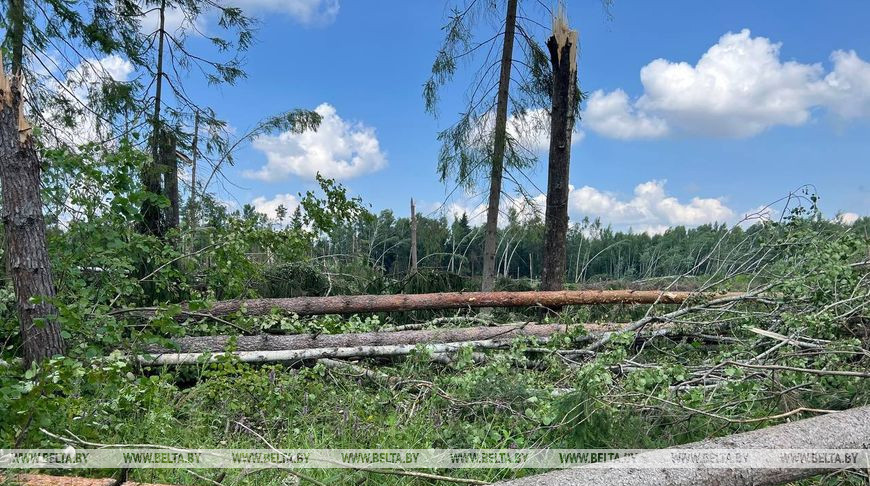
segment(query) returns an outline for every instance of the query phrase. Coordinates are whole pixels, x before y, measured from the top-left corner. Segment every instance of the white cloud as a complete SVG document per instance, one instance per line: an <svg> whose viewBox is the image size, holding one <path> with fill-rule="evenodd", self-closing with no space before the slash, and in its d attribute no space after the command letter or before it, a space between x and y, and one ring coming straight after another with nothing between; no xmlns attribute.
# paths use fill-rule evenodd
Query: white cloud
<svg viewBox="0 0 870 486"><path fill-rule="evenodd" d="M616 138L654 138L676 133L721 137L747 137L756 135L771 127L780 125L797 126L810 121L813 108L825 108L844 119L870 116L870 65L859 58L855 52L836 51L830 56L835 68L825 76L822 65L780 60L780 44L763 37L752 37L749 30L745 29L740 32L724 34L695 64L658 59L643 67L640 72L644 93L632 103L621 89L609 93L595 92L587 104L584 122L588 128L604 136Z"/></svg>
<svg viewBox="0 0 870 486"><path fill-rule="evenodd" d="M836 215L836 221L842 224L847 225L851 225L855 223L860 217L857 213L851 212L844 212Z"/></svg>
<svg viewBox="0 0 870 486"><path fill-rule="evenodd" d="M680 225L691 227L709 223L728 223L734 221L736 213L719 198L705 198L695 197L686 202L680 202L676 197L666 194L664 181L653 180L636 185L632 198L621 198L617 195L588 186L577 188L570 186L569 201L569 214L572 222L577 222L587 216L591 219L600 218L603 224L622 230L630 228L637 232L652 234L661 234L671 227ZM544 219L545 194L540 194L529 199L521 197L513 198L502 198L499 221L499 227L507 225L507 213L511 207L518 212L520 219L526 221L536 215ZM486 218L487 202L479 202L479 196L471 199L454 201L441 208L441 212L451 221L465 213L472 225L485 224ZM433 204L432 209L437 210L442 204Z"/></svg>
<svg viewBox="0 0 870 486"><path fill-rule="evenodd" d="M549 114L547 110L540 108L529 110L521 115L511 115L508 119L507 130L511 137L517 140L527 149L535 153L548 152L550 143L550 127L551 123ZM583 140L585 133L576 126L572 136L572 146L577 143ZM492 130L494 119L492 124L488 130Z"/></svg>
<svg viewBox="0 0 870 486"><path fill-rule="evenodd" d="M333 22L339 13L340 7L339 0L238 0L235 4L246 10L257 13L275 12L285 14L302 24L309 25L325 25Z"/></svg>
<svg viewBox="0 0 870 486"><path fill-rule="evenodd" d="M195 35L206 32L205 20L203 15L198 15L192 20L186 17L183 10L174 6L168 6L165 11L164 16L164 27L167 32L175 34L186 33L191 33ZM160 23L159 10L151 8L147 12L140 23L140 29L143 33L148 34L158 30Z"/></svg>
<svg viewBox="0 0 870 486"><path fill-rule="evenodd" d="M467 201L458 202L453 201L440 211L451 221L458 219L464 214L468 217L469 224L473 226L485 224L487 216L487 205L483 203L476 205L471 204ZM437 208L440 204L433 205Z"/></svg>
<svg viewBox="0 0 870 486"><path fill-rule="evenodd" d="M267 216L272 221L278 221L277 209L282 205L286 210L285 222L292 214L295 209L299 204L298 198L291 194L276 194L271 200L261 196L256 198L251 201L251 205L259 212Z"/></svg>
<svg viewBox="0 0 870 486"><path fill-rule="evenodd" d="M870 116L870 63L861 60L853 50L847 52L838 50L831 54L831 59L835 68L816 87L826 104L832 112L845 119Z"/></svg>
<svg viewBox="0 0 870 486"><path fill-rule="evenodd" d="M628 200L620 199L617 195L588 186L575 189L572 185L569 197L569 211L576 217L600 217L605 224L612 224L618 227L631 227L636 230L654 233L660 233L669 227L678 225L695 226L706 223L731 221L734 216L734 211L727 207L719 198L692 198L688 203L682 203L676 198L665 193L665 181L654 180L636 185L634 192L634 196Z"/></svg>
<svg viewBox="0 0 870 486"><path fill-rule="evenodd" d="M546 195L540 194L530 199L520 196L511 198L503 197L500 202L499 227L505 227L508 222L508 213L511 209L515 210L520 221L527 221L538 215L543 220ZM438 203L432 205L432 211L438 211L452 221L466 214L471 225L482 225L486 223L488 206L485 201L478 204L471 200L457 200L445 205Z"/></svg>
<svg viewBox="0 0 870 486"><path fill-rule="evenodd" d="M282 180L294 175L304 178L313 179L318 172L326 177L346 180L383 169L387 164L386 154L382 152L374 129L361 123L350 123L339 117L334 107L327 103L323 103L314 110L323 117L318 130L301 133L284 132L276 136L262 136L254 140L253 146L267 156L267 164L256 171L247 171L243 174L247 177L267 181Z"/></svg>
<svg viewBox="0 0 870 486"><path fill-rule="evenodd" d="M105 139L111 127L104 121L100 119L90 111L83 109L82 104L87 105L90 94L94 91L98 91L103 82L110 79L119 82L129 81L130 77L134 70L132 63L118 55L111 55L100 59L86 59L74 68L68 71L62 85L54 81L52 89L67 100L72 106L81 111L76 118L72 128L68 128L59 122L51 133L57 137L59 142L75 146L91 142L95 142ZM49 107L46 113L47 118L64 116L61 112L53 107Z"/></svg>
<svg viewBox="0 0 870 486"><path fill-rule="evenodd" d="M778 219L781 212L780 210L772 205L763 205L745 212L741 216L739 222L741 226L748 227L760 222L761 223L769 222Z"/></svg>
<svg viewBox="0 0 870 486"><path fill-rule="evenodd" d="M610 93L605 94L601 89L592 93L588 100L584 115L585 126L597 133L610 138L625 139L659 138L666 135L669 129L665 121L657 117L636 110L630 105L628 97L624 91L618 89Z"/></svg>

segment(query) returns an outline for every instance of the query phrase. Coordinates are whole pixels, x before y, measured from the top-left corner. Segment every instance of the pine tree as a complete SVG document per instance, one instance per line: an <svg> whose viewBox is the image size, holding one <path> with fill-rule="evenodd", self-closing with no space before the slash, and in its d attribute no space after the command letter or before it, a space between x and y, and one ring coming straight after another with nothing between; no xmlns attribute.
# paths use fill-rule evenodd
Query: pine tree
<svg viewBox="0 0 870 486"><path fill-rule="evenodd" d="M497 79L493 75L489 59L485 58L468 95L468 103L457 121L437 136L442 145L438 167L442 182L454 177L458 185L470 189L482 177L488 182L488 204L484 243L482 291L492 290L495 282L499 209L503 188L503 179L507 169L529 167L536 162L535 154L520 141L519 133L526 131L521 125L539 125L540 119L526 116L532 108L540 108L549 95L549 67L546 54L529 33L530 29L520 21L518 0L506 0L500 31L480 43L473 43L472 29L481 17L495 14L494 2L478 2L471 0L462 8L454 8L445 27L445 40L433 63L432 75L425 85L423 95L427 111L435 115L438 103L439 89L452 79L457 70L457 62L493 47L493 43L501 39L501 54ZM518 42L525 59L517 59L513 49ZM509 109L511 104L513 108L509 131Z"/></svg>

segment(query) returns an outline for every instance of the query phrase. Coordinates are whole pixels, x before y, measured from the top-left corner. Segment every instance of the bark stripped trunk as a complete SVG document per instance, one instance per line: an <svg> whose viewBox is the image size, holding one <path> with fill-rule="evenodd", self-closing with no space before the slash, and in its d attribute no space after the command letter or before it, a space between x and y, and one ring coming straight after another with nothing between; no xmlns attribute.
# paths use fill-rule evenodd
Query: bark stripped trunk
<svg viewBox="0 0 870 486"><path fill-rule="evenodd" d="M515 34L517 6L518 0L508 0L499 83L497 98L494 141L491 164L490 184L484 245L482 284L481 290L485 292L494 290L496 273L495 264L498 239L498 226L499 206L501 198L504 158L506 147L506 129L513 47Z"/></svg>
<svg viewBox="0 0 870 486"><path fill-rule="evenodd" d="M31 130L23 115L22 97L19 84L22 75L19 70L10 80L0 69L0 160L0 185L2 189L2 220L4 227L7 270L12 280L17 302L25 366L52 356L64 353L65 348L60 326L56 319L57 311L53 305L44 301L37 303L32 299L52 299L55 294L51 271L50 261L45 242L45 225L42 212L41 187L41 166L33 143ZM21 66L20 58L13 65Z"/></svg>
<svg viewBox="0 0 870 486"><path fill-rule="evenodd" d="M606 468L599 464L555 471L514 480L495 483L504 486L553 486L562 485L585 486L639 486L644 485L679 486L709 485L726 486L758 486L782 484L827 473L833 470L820 467L807 469L795 468L780 469L772 468L729 468L713 465L708 468L701 464L696 467L674 468L632 468L623 460L615 460L624 464L620 467ZM808 451L828 449L865 449L870 433L870 406L862 407L715 439L709 439L674 448L701 450L709 449L738 451L748 449L772 450L781 449L808 449ZM669 461L668 449L642 453L631 458L631 464L648 458Z"/></svg>
<svg viewBox="0 0 870 486"><path fill-rule="evenodd" d="M410 274L416 274L418 269L417 240L417 223L414 200L412 198L411 201L410 228L411 233L410 236Z"/></svg>
<svg viewBox="0 0 870 486"><path fill-rule="evenodd" d="M702 294L691 292L671 292L624 290L585 290L581 291L488 292L458 292L417 294L274 298L219 301L203 312L213 316L226 316L243 310L248 315L265 315L276 309L284 312L302 315L344 314L422 310L500 307L547 307L571 305L632 304L680 304L691 298L696 299L740 296L744 294ZM121 309L113 313L136 311Z"/></svg>
<svg viewBox="0 0 870 486"><path fill-rule="evenodd" d="M577 31L569 30L566 21L561 14L554 19L553 34L546 43L550 52L553 75L551 124L551 136L549 152L548 179L545 219L545 238L541 290L561 290L564 285L566 266L566 245L568 221L569 171L572 136L575 119L577 64Z"/></svg>

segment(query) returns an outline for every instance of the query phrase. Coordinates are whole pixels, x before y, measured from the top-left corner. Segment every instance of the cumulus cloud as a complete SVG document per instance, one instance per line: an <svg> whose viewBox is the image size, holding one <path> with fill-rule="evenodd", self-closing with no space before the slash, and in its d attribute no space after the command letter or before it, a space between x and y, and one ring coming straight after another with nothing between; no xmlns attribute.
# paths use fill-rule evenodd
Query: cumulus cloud
<svg viewBox="0 0 870 486"><path fill-rule="evenodd" d="M813 108L824 108L842 118L870 117L870 64L860 59L854 51L835 51L830 57L835 68L826 75L821 64L804 64L780 59L780 44L763 37L752 37L749 30L745 29L740 32L724 34L695 64L656 59L639 71L644 93L632 102L622 90L605 93L597 90L588 101L584 118L585 127L604 136L623 139L656 138L675 133L682 133L718 137L747 137L756 135L771 127L780 125L795 126L806 123L811 117Z"/></svg>
<svg viewBox="0 0 870 486"><path fill-rule="evenodd" d="M652 233L661 233L669 227L678 225L693 226L715 222L726 222L732 220L735 214L733 210L726 206L721 199L696 197L685 203L681 202L675 197L668 195L665 190L665 181L653 180L636 185L632 199L621 199L617 195L588 186L577 189L572 186L569 196L569 212L576 217L600 217L604 223L620 227L631 227L636 230Z"/></svg>
<svg viewBox="0 0 870 486"><path fill-rule="evenodd" d="M264 153L268 159L266 165L255 171L247 171L243 174L247 177L267 181L276 181L286 179L293 175L312 180L318 172L326 177L346 180L383 169L387 164L386 155L381 149L374 129L361 123L353 123L343 120L332 105L324 102L314 110L323 117L318 131L307 131L303 133L284 132L276 136L269 135L259 137L253 141L254 148Z"/></svg>
<svg viewBox="0 0 870 486"><path fill-rule="evenodd" d="M855 223L860 217L857 213L851 212L844 212L837 215L835 219L838 222L845 225L851 225Z"/></svg>
<svg viewBox="0 0 870 486"><path fill-rule="evenodd" d="M651 234L661 234L671 227L680 225L691 227L709 223L730 223L735 221L736 212L730 208L719 198L704 198L696 197L684 202L668 194L665 189L666 181L652 180L636 185L631 198L623 198L616 194L588 186L579 187L569 186L569 214L572 221L577 222L585 217L598 218L606 225L611 225L618 229L630 229ZM546 199L544 193L530 198L503 198L501 202L499 225L503 228L507 223L506 215L512 208L516 211L520 220L526 221L536 216L543 219ZM451 220L458 218L465 212L471 225L485 224L487 206L485 201L481 202L478 197L472 199L454 201L443 207L439 204L433 205L433 210L438 209Z"/></svg>
<svg viewBox="0 0 870 486"><path fill-rule="evenodd" d="M831 59L835 68L815 87L826 105L832 112L845 119L856 118L870 116L870 63L866 62L859 58L855 51L839 51L832 52Z"/></svg>
<svg viewBox="0 0 870 486"><path fill-rule="evenodd" d="M339 13L340 7L339 0L237 0L236 5L250 12L257 13L273 12L288 15L300 24L315 26L325 25L333 22Z"/></svg>
<svg viewBox="0 0 870 486"><path fill-rule="evenodd" d="M601 90L596 91L589 97L584 115L585 126L597 133L610 138L625 139L659 138L667 134L669 129L666 123L663 119L638 111L630 104L628 96L624 91L618 89L610 93L605 93Z"/></svg>
<svg viewBox="0 0 870 486"><path fill-rule="evenodd" d="M550 116L547 110L539 108L526 111L524 114L516 114L512 115L508 118L507 129L508 133L515 139L519 141L526 149L537 153L549 151L550 137ZM585 136L584 132L576 126L572 136L572 145L582 141ZM493 122L489 129L494 125L494 116Z"/></svg>
<svg viewBox="0 0 870 486"><path fill-rule="evenodd" d="M294 195L290 194L276 194L271 200L261 196L252 200L251 203L255 210L265 215L272 221L278 221L277 209L282 205L286 211L285 221L290 217L295 209L299 204L298 198Z"/></svg>

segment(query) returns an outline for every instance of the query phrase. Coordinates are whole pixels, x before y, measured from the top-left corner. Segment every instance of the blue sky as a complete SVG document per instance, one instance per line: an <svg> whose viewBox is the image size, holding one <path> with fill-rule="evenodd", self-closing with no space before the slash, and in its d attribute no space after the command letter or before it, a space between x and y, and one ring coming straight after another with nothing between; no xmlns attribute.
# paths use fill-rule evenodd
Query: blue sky
<svg viewBox="0 0 870 486"><path fill-rule="evenodd" d="M714 220L730 222L804 184L814 184L826 214L870 215L870 3L863 1L707 1L615 1L608 21L598 0L567 0L569 21L580 33L579 77L583 90L591 95L584 108L571 160L571 218L598 217L616 227L655 232L675 224L692 225ZM378 211L387 207L404 216L411 196L426 213L440 206L453 186L438 181L436 133L454 121L462 101L471 64L448 86L437 120L424 112L421 91L442 38L447 3L440 0L243 0L241 4L262 19L255 45L247 55L248 78L236 86L212 88L191 76L192 91L241 133L266 115L297 107L324 109L326 124L318 135L268 137L242 149L226 176L238 186L219 196L271 212L279 202L292 207L296 193L312 188L316 170L334 176ZM444 208L479 213L482 195L456 194ZM546 155L524 189L546 188ZM548 13L533 0L522 1L528 16L549 24Z"/></svg>

